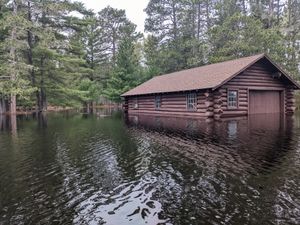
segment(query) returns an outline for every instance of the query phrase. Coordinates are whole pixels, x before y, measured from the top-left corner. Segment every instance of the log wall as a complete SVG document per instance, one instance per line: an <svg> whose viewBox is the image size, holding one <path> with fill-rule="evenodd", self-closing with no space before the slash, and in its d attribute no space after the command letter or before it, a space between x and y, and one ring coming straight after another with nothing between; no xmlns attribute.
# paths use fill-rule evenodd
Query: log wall
<svg viewBox="0 0 300 225"><path fill-rule="evenodd" d="M249 68L234 78L218 89L221 94L222 104L222 117L231 116L239 116L248 115L249 101L249 91L254 90L279 90L283 91L284 109L283 109L285 114L292 114L295 109L294 102L295 104L294 96L293 91L294 93L293 87L289 83L286 78L282 77L278 78L271 77L274 72L270 67L263 62L257 62ZM229 109L227 105L227 97L228 90L238 90L238 108L234 109Z"/></svg>
<svg viewBox="0 0 300 225"><path fill-rule="evenodd" d="M192 111L187 109L187 93L184 92L180 93L164 94L161 95L161 105L160 109L155 109L155 95L149 95L134 97L130 97L126 98L125 102L128 102L128 113L133 114L137 113L150 114L170 115L174 115L198 117L205 117L206 112L207 108L205 104L206 96L205 98L204 92L198 91L197 94L197 109ZM138 108L133 108L137 100Z"/></svg>

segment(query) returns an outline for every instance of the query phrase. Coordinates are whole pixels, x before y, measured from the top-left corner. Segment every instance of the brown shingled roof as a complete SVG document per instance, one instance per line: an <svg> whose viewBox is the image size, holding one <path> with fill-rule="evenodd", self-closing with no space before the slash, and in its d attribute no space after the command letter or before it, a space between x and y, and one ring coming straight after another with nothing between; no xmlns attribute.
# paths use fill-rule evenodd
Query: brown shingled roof
<svg viewBox="0 0 300 225"><path fill-rule="evenodd" d="M160 93L173 92L194 90L203 89L214 89L222 85L252 65L259 60L265 57L275 66L293 83L299 88L299 85L294 81L273 62L271 61L269 57L264 54L260 54L252 56L223 62L199 67L154 77L147 81L123 94L122 95L123 97L128 96L149 94L156 93Z"/></svg>

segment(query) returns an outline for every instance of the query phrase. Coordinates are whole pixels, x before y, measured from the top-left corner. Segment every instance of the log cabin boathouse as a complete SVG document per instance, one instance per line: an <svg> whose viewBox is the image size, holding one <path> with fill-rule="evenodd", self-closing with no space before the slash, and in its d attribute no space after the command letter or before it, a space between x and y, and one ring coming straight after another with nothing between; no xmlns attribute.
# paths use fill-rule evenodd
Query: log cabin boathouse
<svg viewBox="0 0 300 225"><path fill-rule="evenodd" d="M129 115L136 114L145 114L175 116L187 116L219 119L224 117L243 116L253 114L272 113L293 114L295 107L294 90L300 89L300 85L294 80L273 61L265 54L261 54L252 56L199 67L159 76L157 76L125 93L122 96L124 100L124 109Z"/></svg>

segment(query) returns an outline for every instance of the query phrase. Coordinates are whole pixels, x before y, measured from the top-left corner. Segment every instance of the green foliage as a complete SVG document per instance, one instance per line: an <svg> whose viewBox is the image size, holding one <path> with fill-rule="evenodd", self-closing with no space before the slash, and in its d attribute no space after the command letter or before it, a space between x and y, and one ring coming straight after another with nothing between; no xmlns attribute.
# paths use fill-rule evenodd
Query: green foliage
<svg viewBox="0 0 300 225"><path fill-rule="evenodd" d="M147 67L151 72L151 76L159 74L202 65L255 54L264 52L268 54L293 74L295 78L299 79L300 37L300 5L296 0L288 1L279 1L219 0L215 1L195 0L170 0L164 1L154 0L150 0L146 9L147 17L145 23L145 28L151 39L146 39L145 46L146 63ZM157 55L158 62L151 56L152 52ZM150 53L146 52L150 45Z"/></svg>
<svg viewBox="0 0 300 225"><path fill-rule="evenodd" d="M135 49L136 45L135 46L136 41L134 37L129 35L124 37L120 44L118 53L116 59L116 65L112 72L111 76L108 82L108 86L104 93L106 97L113 101L117 102L121 101L120 95L124 93L141 82L141 78L140 74L141 70L139 64L139 59L136 53Z"/></svg>
<svg viewBox="0 0 300 225"><path fill-rule="evenodd" d="M30 82L26 79L28 74L28 70L30 67L26 62L23 56L23 54L26 49L26 41L22 38L26 34L26 30L33 26L33 25L22 16L22 10L18 15L16 9L14 12L13 7L18 9L19 5L17 1L14 5L10 1L5 1L1 8L0 17L0 79L0 94L5 96L16 95L20 98L28 98L35 89L30 86Z"/></svg>
<svg viewBox="0 0 300 225"><path fill-rule="evenodd" d="M69 0L18 0L12 1L0 0L0 94L7 99L12 95L16 95L20 104L26 106L33 106L37 105L39 110L46 110L47 104L65 106L89 106L95 102L101 97L105 97L113 101L121 102L120 95L137 85L157 75L225 60L265 52L286 68L299 81L300 35L300 5L298 0L266 1L232 0L217 0L213 1L203 0L150 0L145 10L147 17L145 21L145 30L148 36L141 42L142 35L136 31L136 26L128 19L124 10L115 9L109 6L96 13L86 9L82 3ZM13 3L18 4L15 9Z"/></svg>
<svg viewBox="0 0 300 225"><path fill-rule="evenodd" d="M282 56L276 58L282 58L284 49L283 37L275 28L266 30L263 28L263 24L258 20L238 13L226 18L226 19L222 24L215 27L211 29L210 34L210 41L212 45L211 59L209 61L214 62L222 61L233 58L247 56L259 53L266 52L270 52L274 55Z"/></svg>

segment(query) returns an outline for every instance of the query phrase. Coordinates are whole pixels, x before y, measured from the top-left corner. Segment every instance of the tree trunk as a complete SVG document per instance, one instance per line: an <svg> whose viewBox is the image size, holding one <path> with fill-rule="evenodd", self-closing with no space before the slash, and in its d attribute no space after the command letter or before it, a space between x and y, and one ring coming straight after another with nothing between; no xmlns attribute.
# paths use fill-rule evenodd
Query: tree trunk
<svg viewBox="0 0 300 225"><path fill-rule="evenodd" d="M193 38L197 37L196 32L196 16L197 10L195 6L196 6L194 2L192 2L192 10L191 8L192 12L192 32Z"/></svg>
<svg viewBox="0 0 300 225"><path fill-rule="evenodd" d="M33 51L32 53L33 47L33 35L31 30L30 28L27 32L27 40L29 48L28 49L27 56L28 60L28 64L31 66L30 71L31 83L33 87L36 87L36 79L35 72L33 66ZM28 20L31 21L32 21L31 3L29 0L27 5L28 7L27 11L28 15ZM36 105L35 110L37 111L38 109L38 105L39 93L40 92L36 91Z"/></svg>
<svg viewBox="0 0 300 225"><path fill-rule="evenodd" d="M6 113L7 112L6 103L3 97L4 96L1 96L0 101L0 115Z"/></svg>
<svg viewBox="0 0 300 225"><path fill-rule="evenodd" d="M172 1L172 16L173 30L174 40L177 40L177 35L178 37L177 32L178 32L177 29L177 18L176 11L177 13L176 5L175 1Z"/></svg>
<svg viewBox="0 0 300 225"><path fill-rule="evenodd" d="M17 121L16 114L12 114L11 116L10 114L10 127L12 135L15 135L13 136L17 135Z"/></svg>
<svg viewBox="0 0 300 225"><path fill-rule="evenodd" d="M40 63L42 70L41 68L41 73L40 88L38 94L38 100L37 98L38 104L38 111L41 112L46 111L47 109L47 104L46 91L44 85L44 68L43 70L44 64L44 58L42 57L41 61L41 65Z"/></svg>
<svg viewBox="0 0 300 225"><path fill-rule="evenodd" d="M268 28L271 28L273 25L273 19L274 5L274 0L270 0L269 5L268 21Z"/></svg>
<svg viewBox="0 0 300 225"><path fill-rule="evenodd" d="M279 25L280 21L280 0L277 0L277 27Z"/></svg>
<svg viewBox="0 0 300 225"><path fill-rule="evenodd" d="M206 18L207 26L207 30L210 30L211 26L210 19L210 11L209 7L210 1L208 0L206 2Z"/></svg>
<svg viewBox="0 0 300 225"><path fill-rule="evenodd" d="M16 50L14 44L15 46L16 36L16 28L14 25L11 32L11 40L13 44L11 45L10 52L10 57L12 61L12 66L10 78L13 83L16 79L16 58ZM15 94L11 94L10 99L10 114L16 114L16 96ZM15 0L12 2L13 8L13 14L16 18L17 14L17 3Z"/></svg>
<svg viewBox="0 0 300 225"><path fill-rule="evenodd" d="M197 39L200 40L200 36L201 22L201 5L200 1L196 4L198 4L197 21Z"/></svg>
<svg viewBox="0 0 300 225"><path fill-rule="evenodd" d="M244 0L242 1L243 13L245 15L247 15L246 2L246 0Z"/></svg>
<svg viewBox="0 0 300 225"><path fill-rule="evenodd" d="M89 114L91 113L90 104L89 102L84 102L84 108L83 109L84 113Z"/></svg>
<svg viewBox="0 0 300 225"><path fill-rule="evenodd" d="M112 60L114 65L115 65L116 59L116 32L114 28L113 29L112 45L112 50L113 56Z"/></svg>

